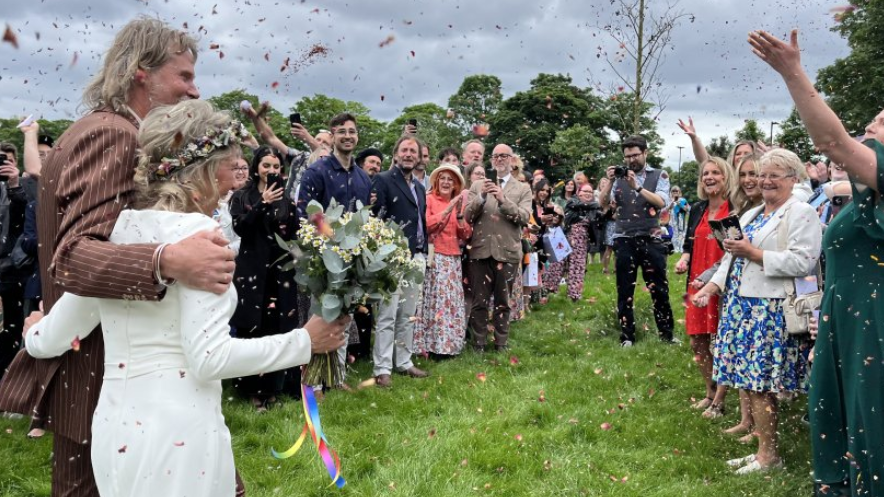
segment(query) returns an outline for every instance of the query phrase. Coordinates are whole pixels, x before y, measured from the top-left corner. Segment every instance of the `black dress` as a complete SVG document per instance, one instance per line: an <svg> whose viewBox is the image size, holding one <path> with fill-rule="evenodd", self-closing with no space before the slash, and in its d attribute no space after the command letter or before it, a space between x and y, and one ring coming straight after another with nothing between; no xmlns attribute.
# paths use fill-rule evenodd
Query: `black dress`
<svg viewBox="0 0 884 497"><path fill-rule="evenodd" d="M238 338L255 338L287 332L299 326L297 308L298 293L293 271L282 271L282 266L287 263L286 252L277 244L276 235L286 241L294 238L298 225L295 207L285 198L271 204L265 204L256 186L251 184L234 193L230 201L230 210L233 221L233 230L242 238L233 280L238 296L238 306L230 323ZM286 391L297 396L297 388L287 388L299 384L299 370L295 369L237 379L234 384L243 396L265 399Z"/></svg>

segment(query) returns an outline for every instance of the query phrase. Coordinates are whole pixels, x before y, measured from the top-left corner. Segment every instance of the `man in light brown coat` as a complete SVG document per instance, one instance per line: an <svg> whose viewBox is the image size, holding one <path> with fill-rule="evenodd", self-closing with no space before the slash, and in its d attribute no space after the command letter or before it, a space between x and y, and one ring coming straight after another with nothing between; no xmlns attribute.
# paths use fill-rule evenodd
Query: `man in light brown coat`
<svg viewBox="0 0 884 497"><path fill-rule="evenodd" d="M469 264L469 278L473 291L473 300L470 318L470 324L475 339L474 348L483 353L487 344L487 333L489 318L488 302L490 297L494 297L493 315L495 346L497 350L505 350L508 346L508 336L510 309L509 303L510 293L513 284L520 284L519 264L522 257L521 231L529 222L532 196L530 187L512 176L513 149L505 144L499 144L494 148L491 156L497 179L473 183L471 190L471 200L465 210L465 216L468 223L473 226L473 236L468 246Z"/></svg>

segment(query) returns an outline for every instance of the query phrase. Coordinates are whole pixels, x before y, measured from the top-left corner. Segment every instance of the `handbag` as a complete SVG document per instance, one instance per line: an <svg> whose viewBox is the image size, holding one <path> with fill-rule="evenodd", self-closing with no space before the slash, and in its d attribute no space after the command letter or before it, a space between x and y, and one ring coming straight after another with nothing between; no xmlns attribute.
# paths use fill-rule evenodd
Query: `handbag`
<svg viewBox="0 0 884 497"><path fill-rule="evenodd" d="M822 275L818 259L814 270L817 283L817 290L799 295L796 293L795 278L788 278L783 282L786 294L783 305L786 332L790 335L803 335L809 333L810 319L813 315L814 310L819 309L822 299L821 281ZM785 251L787 246L788 229L778 229L777 236L777 242L778 250ZM784 214L780 226L788 226L789 209Z"/></svg>
<svg viewBox="0 0 884 497"><path fill-rule="evenodd" d="M543 237L544 250L548 256L550 262L556 263L564 261L571 253L572 249L561 227L556 226L551 228Z"/></svg>

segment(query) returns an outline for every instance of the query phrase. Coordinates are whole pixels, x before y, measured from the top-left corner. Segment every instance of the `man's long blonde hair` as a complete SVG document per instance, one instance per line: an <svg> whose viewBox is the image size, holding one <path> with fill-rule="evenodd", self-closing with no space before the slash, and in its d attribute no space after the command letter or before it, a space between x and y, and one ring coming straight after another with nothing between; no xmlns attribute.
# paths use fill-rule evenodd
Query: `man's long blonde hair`
<svg viewBox="0 0 884 497"><path fill-rule="evenodd" d="M103 65L84 91L82 105L89 111L105 108L110 108L117 112L125 111L130 89L138 69L149 71L155 70L167 62L173 55L189 51L196 61L197 53L197 42L187 33L174 29L162 21L145 17L141 17L128 23L116 36L113 43L105 55Z"/></svg>

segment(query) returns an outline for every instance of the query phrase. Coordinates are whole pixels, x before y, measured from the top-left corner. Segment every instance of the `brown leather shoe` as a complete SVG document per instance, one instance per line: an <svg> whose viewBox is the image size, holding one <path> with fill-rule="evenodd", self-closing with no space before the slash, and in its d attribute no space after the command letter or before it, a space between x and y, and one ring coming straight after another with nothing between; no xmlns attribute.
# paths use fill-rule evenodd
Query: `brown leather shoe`
<svg viewBox="0 0 884 497"><path fill-rule="evenodd" d="M376 386L380 388L390 388L392 385L392 380L391 375L387 374L381 374L376 377Z"/></svg>
<svg viewBox="0 0 884 497"><path fill-rule="evenodd" d="M401 372L403 374L409 376L413 378L424 378L429 376L429 373L414 366L413 366Z"/></svg>

